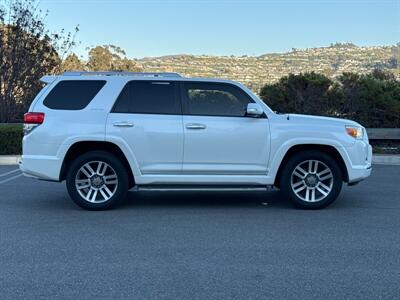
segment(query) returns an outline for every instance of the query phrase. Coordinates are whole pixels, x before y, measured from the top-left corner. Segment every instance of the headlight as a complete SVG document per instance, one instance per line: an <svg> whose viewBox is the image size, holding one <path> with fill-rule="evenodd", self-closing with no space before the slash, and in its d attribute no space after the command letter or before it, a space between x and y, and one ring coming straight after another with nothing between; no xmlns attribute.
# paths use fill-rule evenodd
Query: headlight
<svg viewBox="0 0 400 300"><path fill-rule="evenodd" d="M354 126L352 126L348 125L350 126L345 126L347 134L353 137L354 138L358 139L362 139L363 137L363 131L362 127Z"/></svg>

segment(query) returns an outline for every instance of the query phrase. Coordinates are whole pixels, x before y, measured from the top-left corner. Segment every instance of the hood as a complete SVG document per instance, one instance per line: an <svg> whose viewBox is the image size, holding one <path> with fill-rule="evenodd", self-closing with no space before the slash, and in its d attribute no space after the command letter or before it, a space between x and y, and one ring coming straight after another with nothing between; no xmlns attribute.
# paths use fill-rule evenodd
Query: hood
<svg viewBox="0 0 400 300"><path fill-rule="evenodd" d="M326 124L345 125L353 125L362 127L361 125L354 121L346 119L336 118L331 117L315 116L311 115L293 114L286 114L285 116L290 120L296 122L302 123L313 124L317 125L322 123Z"/></svg>

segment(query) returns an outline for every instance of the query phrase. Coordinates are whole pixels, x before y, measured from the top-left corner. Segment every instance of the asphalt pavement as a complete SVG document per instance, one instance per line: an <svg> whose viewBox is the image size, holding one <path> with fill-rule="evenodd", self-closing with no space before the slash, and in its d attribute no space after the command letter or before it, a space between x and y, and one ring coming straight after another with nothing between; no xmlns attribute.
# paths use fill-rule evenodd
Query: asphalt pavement
<svg viewBox="0 0 400 300"><path fill-rule="evenodd" d="M70 201L64 184L45 182L22 177L16 166L0 166L0 299L36 298L103 299L260 299L271 298L308 299L317 298L400 299L400 166L374 165L372 177L354 187L344 187L338 200L327 209L316 211L297 210L276 191L262 192L129 192L127 202L114 211L91 212L80 209Z"/></svg>

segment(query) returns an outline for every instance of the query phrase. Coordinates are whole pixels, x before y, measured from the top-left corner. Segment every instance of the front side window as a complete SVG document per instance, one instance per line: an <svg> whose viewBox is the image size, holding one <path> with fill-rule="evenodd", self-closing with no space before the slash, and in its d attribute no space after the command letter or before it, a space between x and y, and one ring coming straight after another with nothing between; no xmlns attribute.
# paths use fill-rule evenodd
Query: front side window
<svg viewBox="0 0 400 300"><path fill-rule="evenodd" d="M239 88L233 85L224 83L215 83L193 82L184 82L184 95L186 103L185 114L193 115L216 116L220 116L241 117L245 116L246 109L248 103L253 103L254 101L243 91Z"/></svg>
<svg viewBox="0 0 400 300"><path fill-rule="evenodd" d="M102 88L105 85L106 81L102 80L66 80L58 83L49 93L46 97L43 103L45 106L51 109L66 110L80 110L84 108L89 104Z"/></svg>
<svg viewBox="0 0 400 300"><path fill-rule="evenodd" d="M156 81L132 81L127 83L121 92L113 108L113 112L118 113L156 114L181 114L181 108L178 97L178 88L176 82Z"/></svg>

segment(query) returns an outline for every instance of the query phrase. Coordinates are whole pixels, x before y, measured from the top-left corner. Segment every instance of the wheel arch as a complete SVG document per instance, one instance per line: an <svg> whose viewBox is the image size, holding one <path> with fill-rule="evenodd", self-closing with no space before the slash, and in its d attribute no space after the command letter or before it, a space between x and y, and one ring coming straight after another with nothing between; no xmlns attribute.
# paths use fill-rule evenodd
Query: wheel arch
<svg viewBox="0 0 400 300"><path fill-rule="evenodd" d="M129 186L131 187L135 184L135 180L133 172L128 160L125 154L118 145L111 142L101 141L80 141L71 145L67 151L64 157L60 172L60 181L65 180L67 175L68 169L72 161L78 156L91 151L105 151L111 153L117 157L122 163L125 167L128 173L129 177Z"/></svg>
<svg viewBox="0 0 400 300"><path fill-rule="evenodd" d="M275 177L274 184L276 187L280 187L281 176L286 164L291 157L297 153L309 150L316 150L328 154L333 157L338 164L345 182L349 182L349 176L345 161L339 151L335 147L331 145L319 144L298 144L290 147L286 152L282 160L281 161Z"/></svg>

